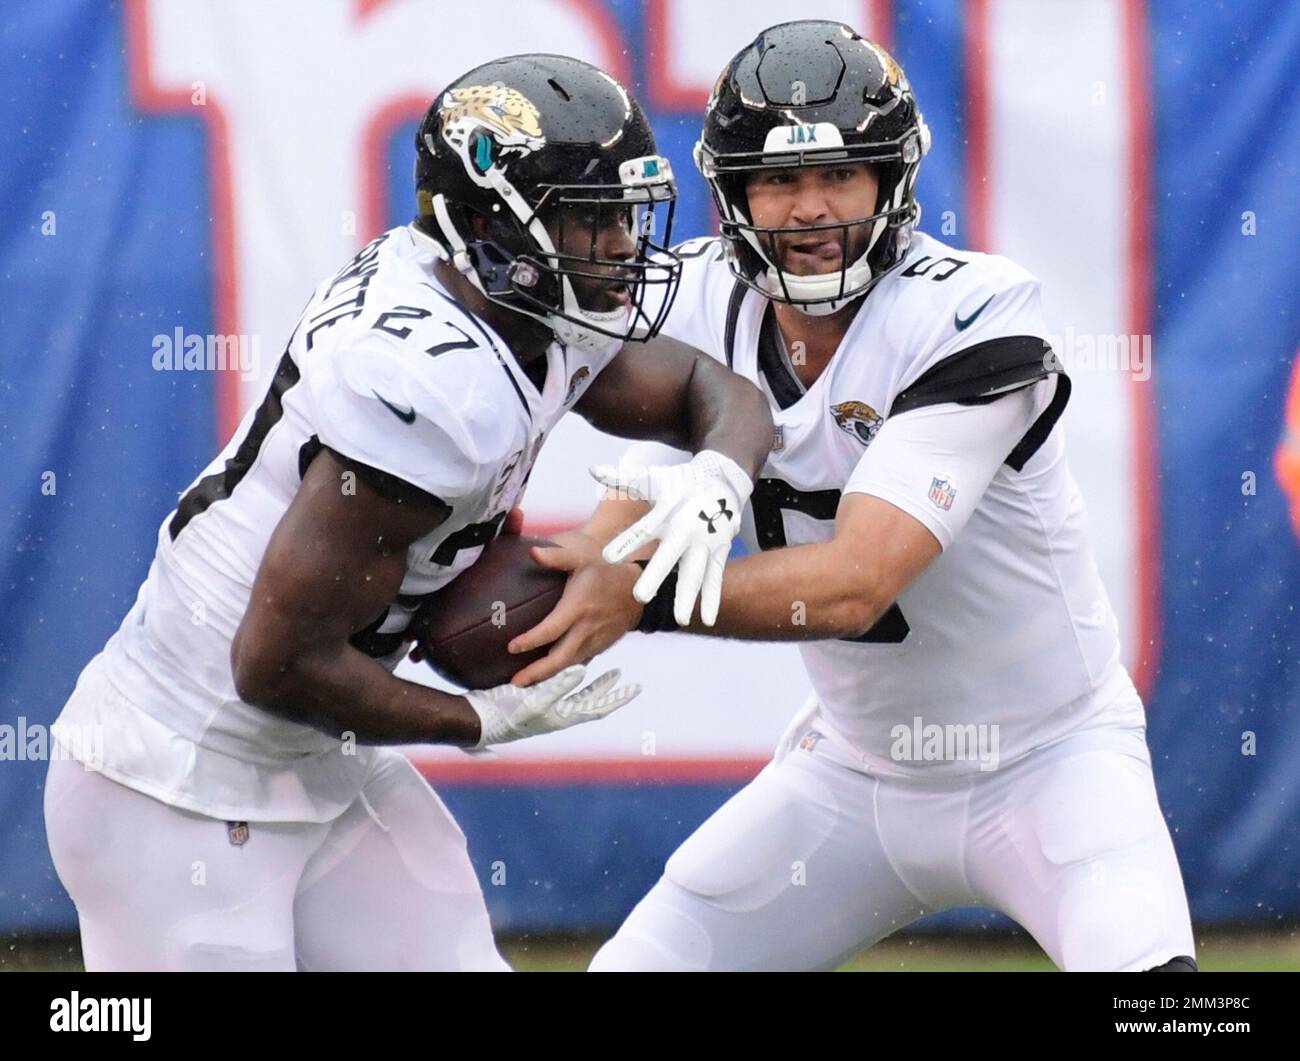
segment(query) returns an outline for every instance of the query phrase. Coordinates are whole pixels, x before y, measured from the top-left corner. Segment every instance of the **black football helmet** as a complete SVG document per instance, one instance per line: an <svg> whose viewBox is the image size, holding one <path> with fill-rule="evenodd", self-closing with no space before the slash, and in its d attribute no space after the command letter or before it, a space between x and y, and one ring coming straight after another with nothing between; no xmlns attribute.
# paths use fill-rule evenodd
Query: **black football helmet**
<svg viewBox="0 0 1300 1061"><path fill-rule="evenodd" d="M615 79L585 62L564 56L531 54L499 59L471 70L447 87L429 109L416 134L417 226L437 243L446 256L489 300L545 322L561 342L593 351L619 340L645 340L657 333L671 305L680 275L680 260L668 250L676 191L669 161L658 154L652 130L639 104ZM596 234L613 213L626 225L637 249L631 260L598 257ZM581 304L574 282L587 290L626 285L631 303L610 310ZM591 230L590 245L583 254L567 246L565 223ZM477 235L470 221L475 213L488 221L490 236ZM553 216L561 227L554 241L544 223Z"/></svg>
<svg viewBox="0 0 1300 1061"><path fill-rule="evenodd" d="M712 189L732 271L743 282L773 300L792 304L811 315L827 315L868 292L903 257L921 213L914 192L920 160L930 147L930 135L901 67L883 48L840 23L806 19L770 27L732 59L719 78L708 101L702 136L695 149L695 162ZM879 179L879 195L873 214L845 222L780 228L757 226L751 220L745 188L747 177L757 169L870 163ZM782 268L776 245L776 235L842 229L846 259L852 228L869 224L865 252L854 261L843 260L837 272L816 276L795 275Z"/></svg>

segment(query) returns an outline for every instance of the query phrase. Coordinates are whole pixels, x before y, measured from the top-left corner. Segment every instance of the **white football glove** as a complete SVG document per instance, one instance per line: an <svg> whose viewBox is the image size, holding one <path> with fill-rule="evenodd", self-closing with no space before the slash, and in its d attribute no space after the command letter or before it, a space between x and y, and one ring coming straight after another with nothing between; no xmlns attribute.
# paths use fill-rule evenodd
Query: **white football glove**
<svg viewBox="0 0 1300 1061"><path fill-rule="evenodd" d="M620 673L617 669L607 672L578 692L573 692L584 680L586 669L584 665L571 665L553 676L532 686L522 687L509 683L484 690L468 691L463 694L480 718L481 738L471 751L532 736L552 732L605 717L637 696L641 690L639 685L630 684L615 688Z"/></svg>
<svg viewBox="0 0 1300 1061"><path fill-rule="evenodd" d="M733 460L718 452L706 449L684 464L660 466L627 465L593 467L590 474L605 486L629 497L654 503L651 511L604 547L603 559L616 564L654 538L661 542L633 589L635 598L643 604L651 600L670 571L679 564L673 616L680 626L688 625L697 596L700 600L700 618L707 627L715 624L720 606L723 572L732 541L740 526L741 514L754 486L749 476Z"/></svg>

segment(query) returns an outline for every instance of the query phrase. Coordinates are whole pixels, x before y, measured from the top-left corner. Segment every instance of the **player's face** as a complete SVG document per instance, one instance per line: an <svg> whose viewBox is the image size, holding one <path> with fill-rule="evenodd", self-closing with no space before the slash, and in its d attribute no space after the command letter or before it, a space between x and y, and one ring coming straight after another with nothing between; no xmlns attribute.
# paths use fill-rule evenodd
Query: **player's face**
<svg viewBox="0 0 1300 1061"><path fill-rule="evenodd" d="M746 188L752 223L761 227L790 228L853 221L875 213L879 181L870 167L861 163L837 165L794 167L756 172L749 177ZM838 229L832 228L813 233L794 232L774 235L776 259L781 268L795 275L814 275L834 272L859 258L867 244L869 225L861 224ZM849 247L843 246L847 235Z"/></svg>
<svg viewBox="0 0 1300 1061"><path fill-rule="evenodd" d="M544 221L557 251L583 259L601 259L605 263L631 262L636 258L637 246L634 234L631 207L604 203L565 207ZM585 264L569 261L564 267L590 275L569 277L576 297L583 308L595 312L608 312L631 305L631 294L627 283L633 272L616 264Z"/></svg>

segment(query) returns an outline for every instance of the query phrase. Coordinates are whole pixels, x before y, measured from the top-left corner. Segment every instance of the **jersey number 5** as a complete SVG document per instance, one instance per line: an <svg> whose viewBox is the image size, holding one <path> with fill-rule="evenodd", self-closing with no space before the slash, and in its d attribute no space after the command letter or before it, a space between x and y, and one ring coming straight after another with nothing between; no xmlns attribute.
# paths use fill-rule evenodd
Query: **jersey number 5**
<svg viewBox="0 0 1300 1061"><path fill-rule="evenodd" d="M832 489L813 491L796 490L783 480L771 478L759 478L750 497L758 543L764 551L786 547L783 510L796 511L819 520L834 520L841 497L840 491ZM895 602L867 632L857 637L841 639L860 643L899 644L909 635L910 627Z"/></svg>

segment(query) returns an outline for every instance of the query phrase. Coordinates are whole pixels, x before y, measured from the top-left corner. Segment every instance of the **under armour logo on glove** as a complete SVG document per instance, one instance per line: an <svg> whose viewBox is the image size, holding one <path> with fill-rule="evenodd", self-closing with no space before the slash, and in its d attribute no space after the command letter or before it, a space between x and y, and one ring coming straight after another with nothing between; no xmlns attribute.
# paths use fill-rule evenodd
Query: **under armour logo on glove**
<svg viewBox="0 0 1300 1061"><path fill-rule="evenodd" d="M734 512L726 506L726 498L719 498L718 502L720 509L719 511L710 516L702 509L698 514L699 518L707 523L709 534L715 533L714 521L720 517L724 517L729 521L733 518Z"/></svg>
<svg viewBox="0 0 1300 1061"><path fill-rule="evenodd" d="M634 597L643 604L650 601L674 566L678 571L673 617L681 627L688 624L698 596L701 621L708 627L715 623L720 605L723 572L732 539L740 527L736 514L747 502L754 486L750 478L734 461L719 452L705 450L685 464L662 466L601 466L590 469L594 478L620 495L652 502L653 510L609 543L601 554L608 563L619 563L654 538L661 542L634 588ZM719 509L710 516L707 511L715 501Z"/></svg>

